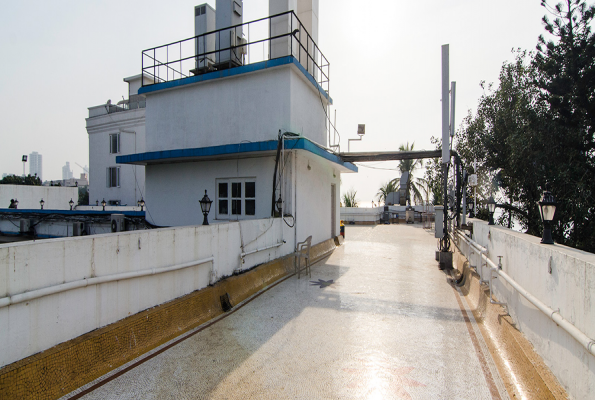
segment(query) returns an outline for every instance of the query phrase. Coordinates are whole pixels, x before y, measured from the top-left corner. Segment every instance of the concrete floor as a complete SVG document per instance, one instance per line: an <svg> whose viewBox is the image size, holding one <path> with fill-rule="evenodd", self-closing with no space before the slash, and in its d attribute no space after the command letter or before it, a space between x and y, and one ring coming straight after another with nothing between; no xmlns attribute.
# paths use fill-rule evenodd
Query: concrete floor
<svg viewBox="0 0 595 400"><path fill-rule="evenodd" d="M496 368L464 298L447 283L445 273L438 270L434 255L436 240L418 225L379 225L375 226L346 226L346 242L328 258L312 267L312 278L291 277L255 298L243 307L134 368L97 387L101 379L78 390L95 388L82 399L423 399L504 399L508 397ZM334 281L330 286L311 284L317 280Z"/></svg>

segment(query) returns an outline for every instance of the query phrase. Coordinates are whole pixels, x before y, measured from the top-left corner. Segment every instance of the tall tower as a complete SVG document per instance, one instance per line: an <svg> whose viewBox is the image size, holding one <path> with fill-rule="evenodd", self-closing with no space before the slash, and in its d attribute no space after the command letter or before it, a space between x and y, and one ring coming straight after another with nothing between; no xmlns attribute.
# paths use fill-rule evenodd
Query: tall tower
<svg viewBox="0 0 595 400"><path fill-rule="evenodd" d="M34 151L29 156L29 174L33 176L37 173L37 177L39 177L43 182L42 173L42 155Z"/></svg>

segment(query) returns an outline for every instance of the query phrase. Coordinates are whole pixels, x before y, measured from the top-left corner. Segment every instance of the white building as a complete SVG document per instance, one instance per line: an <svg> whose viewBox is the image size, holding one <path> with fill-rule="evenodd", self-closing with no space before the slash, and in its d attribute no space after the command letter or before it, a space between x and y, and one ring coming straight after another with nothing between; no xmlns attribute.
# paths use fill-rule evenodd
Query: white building
<svg viewBox="0 0 595 400"><path fill-rule="evenodd" d="M156 225L165 226L202 224L199 202L206 190L213 203L208 219L213 222L271 217L278 198L287 223L295 225L295 235L300 241L312 234L314 244L339 234L339 216L340 173L357 171L356 167L327 150L327 106L333 102L328 93L328 63L316 46L317 37L311 35L305 26L312 26L311 32L318 33L317 0L294 2L270 0L270 14L288 13L270 20L271 35L284 37L266 41L270 54L266 59L248 64L250 44L232 32L229 46L220 45L221 54L210 67L202 63L209 54L201 54L201 46L190 47L199 51L196 63L187 64L188 71L180 69L181 62L175 61L159 66L148 61L153 55L153 49L143 52L143 73L151 76L156 83L143 86L138 92L146 97L146 128L144 152L118 156L115 160L123 167L131 165L145 166L146 204L149 220ZM242 14L241 1L217 0L216 12L231 10L232 19L223 27L217 14L217 31L229 26ZM167 45L178 48L187 48L187 40ZM211 51L207 39L204 53ZM233 53L224 58L226 48ZM241 27L246 31L250 22ZM259 52L263 46L259 41Z"/></svg>
<svg viewBox="0 0 595 400"><path fill-rule="evenodd" d="M89 108L89 116L86 120L87 131L89 138L89 201L93 204L105 200L110 205L126 205L133 206L142 198L145 188L145 172L143 166L131 165L120 165L116 163L116 156L145 151L145 97L137 93L142 84L141 75L137 75L123 79L128 84L129 99L120 101L114 105L109 101L105 104ZM145 84L153 81L145 76Z"/></svg>
<svg viewBox="0 0 595 400"><path fill-rule="evenodd" d="M29 163L29 174L33 176L37 175L38 178L42 181L43 181L42 170L42 155L35 151L30 154L28 159Z"/></svg>
<svg viewBox="0 0 595 400"><path fill-rule="evenodd" d="M67 180L73 178L73 173L71 169L70 168L70 164L71 163L67 162L66 163L62 168L62 180Z"/></svg>

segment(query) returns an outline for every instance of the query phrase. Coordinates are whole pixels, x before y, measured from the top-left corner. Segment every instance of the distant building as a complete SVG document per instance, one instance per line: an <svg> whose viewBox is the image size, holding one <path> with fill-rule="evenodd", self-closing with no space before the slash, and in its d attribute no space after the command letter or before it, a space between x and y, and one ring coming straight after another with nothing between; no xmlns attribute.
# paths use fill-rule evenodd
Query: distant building
<svg viewBox="0 0 595 400"><path fill-rule="evenodd" d="M65 166L62 167L62 180L66 180L74 178L73 177L73 173L71 169L70 168L70 163L68 162L66 162Z"/></svg>
<svg viewBox="0 0 595 400"><path fill-rule="evenodd" d="M115 156L145 151L145 97L138 94L138 90L142 85L141 74L123 79L129 85L129 99L120 101L114 105L109 101L105 104L88 108L89 116L86 120L86 126L89 139L89 199L91 203L100 202L104 199L110 205L135 205L143 197L145 185L145 166L129 165L117 165ZM144 75L144 84L153 83L153 80Z"/></svg>
<svg viewBox="0 0 595 400"><path fill-rule="evenodd" d="M42 155L35 151L30 154L29 155L29 174L33 176L37 175L38 178L43 181L42 170Z"/></svg>

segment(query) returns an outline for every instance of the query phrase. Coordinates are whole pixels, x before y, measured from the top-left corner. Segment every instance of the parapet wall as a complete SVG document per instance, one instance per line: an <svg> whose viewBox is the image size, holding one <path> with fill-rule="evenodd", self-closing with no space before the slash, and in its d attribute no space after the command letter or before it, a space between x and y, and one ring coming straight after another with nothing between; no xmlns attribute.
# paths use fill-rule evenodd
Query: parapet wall
<svg viewBox="0 0 595 400"><path fill-rule="evenodd" d="M558 310L559 314L590 338L595 338L595 311L593 307L595 300L595 255L561 245L546 245L540 243L540 238L520 233L498 226L489 226L484 221L473 220L473 239L488 250L488 257L498 266L498 256L502 256L502 270L521 286L538 299L554 310ZM502 279L493 279L494 297L505 304L517 327L529 340L535 349L571 396L575 398L595 398L595 357L570 335L530 303ZM483 279L489 279L488 267L480 267L479 254L474 254L469 257L470 265L477 266Z"/></svg>
<svg viewBox="0 0 595 400"><path fill-rule="evenodd" d="M203 288L237 271L245 270L291 253L294 246L293 230L289 228L279 219L263 219L204 226L193 226L128 232L0 245L0 367L14 362L129 316ZM241 258L241 253L247 253L258 250Z"/></svg>

